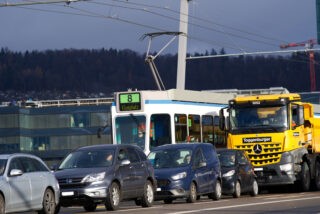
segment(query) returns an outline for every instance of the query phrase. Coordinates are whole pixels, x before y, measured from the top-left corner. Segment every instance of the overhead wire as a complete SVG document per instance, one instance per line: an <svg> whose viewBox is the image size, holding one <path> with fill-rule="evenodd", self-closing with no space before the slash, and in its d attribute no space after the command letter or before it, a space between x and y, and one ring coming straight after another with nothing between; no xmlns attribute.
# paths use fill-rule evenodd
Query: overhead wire
<svg viewBox="0 0 320 214"><path fill-rule="evenodd" d="M125 6L118 5L102 2L91 0L81 0L90 3L108 6L111 7L116 7L124 9L135 10L144 12L148 13L169 19L179 22L181 21L178 18L166 15L150 10L146 8L136 8ZM95 13L87 10L81 9L68 5L69 7L75 10L78 10L97 17L101 17L110 19L114 19L123 22L143 27L148 28L155 30L159 30L168 31L168 29L158 28L154 26L144 24L135 22L130 20L117 17L113 17ZM202 24L191 23L189 22L188 24L204 29L211 31L213 31L237 38L245 39L250 41L267 45L274 46L274 44L265 42L260 40L254 39L232 33L227 32L223 30L219 30L201 25ZM215 42L203 39L193 36L188 36L191 40L196 40L210 44L213 44L221 47L225 47L230 49L237 50L244 52L244 48L239 48L240 46L239 44L237 48L233 46L235 44L230 44L226 42ZM167 10L176 14L180 13L179 11L171 9L168 7L163 7L147 4L143 4L129 1L117 0L110 0L113 2L132 5L137 6L141 6L154 8L158 9ZM190 16L191 18L196 19L209 23L214 24L221 27L228 28L242 32L248 33L248 32L231 27L227 26L214 22L201 18L194 16ZM268 38L257 34L250 33L249 34L259 36L266 39ZM69 0L68 2L79 1L77 0ZM37 3L37 1L29 1L27 2ZM53 0L49 3L54 2Z"/></svg>
<svg viewBox="0 0 320 214"><path fill-rule="evenodd" d="M18 6L21 8L46 12L50 12L63 14L67 14L92 17L111 19L130 24L142 27L160 31L167 31L167 29L159 28L157 27L136 22L130 20L112 16L108 16L87 10L78 8L68 4L64 7L68 7L74 10L80 11L82 13L65 12L54 10L40 9ZM154 15L160 16L166 18L177 21L181 21L176 18L152 11L148 10L145 8L135 8L124 6L99 2L92 0L81 0L90 3L104 5L112 7L119 7L125 9L136 10L150 13ZM167 7L162 7L158 6L135 3L127 1L117 0L112 0L110 1L142 6L146 6L154 8L161 9L169 10L175 13L179 13L178 11L170 9ZM219 42L219 43L207 40L192 36L188 36L188 38L195 40L212 44L212 43L221 46L222 43L225 47L232 49L239 50L231 46L227 43ZM192 23L190 24L202 28L217 31L214 29L210 28L196 24ZM200 18L193 16L190 17L204 21L211 22L211 21ZM31 1L27 1L36 3L36 1ZM232 34L234 36L238 36L233 34ZM218 23L213 23L216 24Z"/></svg>

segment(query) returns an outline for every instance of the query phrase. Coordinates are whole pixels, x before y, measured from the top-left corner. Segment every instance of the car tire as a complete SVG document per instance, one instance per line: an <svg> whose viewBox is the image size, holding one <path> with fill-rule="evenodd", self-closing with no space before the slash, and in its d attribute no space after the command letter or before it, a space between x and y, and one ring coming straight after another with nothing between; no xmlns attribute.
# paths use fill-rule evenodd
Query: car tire
<svg viewBox="0 0 320 214"><path fill-rule="evenodd" d="M119 185L115 182L113 182L110 186L108 190L108 191L105 204L106 209L112 211L117 210L119 207L120 202L120 198L121 194L120 193L120 189Z"/></svg>
<svg viewBox="0 0 320 214"><path fill-rule="evenodd" d="M61 208L61 206L62 205L58 204L55 209L55 214L59 213Z"/></svg>
<svg viewBox="0 0 320 214"><path fill-rule="evenodd" d="M250 193L251 197L252 195L253 197L258 195L259 191L259 189L258 184L256 179L254 179L252 185L252 189Z"/></svg>
<svg viewBox="0 0 320 214"><path fill-rule="evenodd" d="M167 204L172 204L173 200L174 199L164 199L164 203Z"/></svg>
<svg viewBox="0 0 320 214"><path fill-rule="evenodd" d="M222 192L221 182L218 180L217 180L214 187L214 192L209 194L208 197L213 200L219 200L221 198Z"/></svg>
<svg viewBox="0 0 320 214"><path fill-rule="evenodd" d="M233 197L235 198L239 198L241 195L241 185L238 179L235 183Z"/></svg>
<svg viewBox="0 0 320 214"><path fill-rule="evenodd" d="M197 188L195 183L193 181L190 186L189 192L189 196L188 196L186 201L189 203L193 203L196 202L197 198Z"/></svg>
<svg viewBox="0 0 320 214"><path fill-rule="evenodd" d="M5 200L2 194L0 194L0 214L5 214Z"/></svg>
<svg viewBox="0 0 320 214"><path fill-rule="evenodd" d="M54 192L50 189L46 189L44 195L43 194L42 209L37 213L44 214L55 214L56 212L56 207L57 205L55 201L55 197Z"/></svg>
<svg viewBox="0 0 320 214"><path fill-rule="evenodd" d="M97 204L96 204L92 202L88 203L87 204L83 206L84 210L88 212L94 212L96 210Z"/></svg>
<svg viewBox="0 0 320 214"><path fill-rule="evenodd" d="M144 207L151 207L153 203L154 199L154 189L152 184L148 179L145 185L144 190L144 191L141 201L141 206Z"/></svg>
<svg viewBox="0 0 320 214"><path fill-rule="evenodd" d="M136 199L134 200L136 205L139 206L141 206L142 205L141 200L142 199Z"/></svg>
<svg viewBox="0 0 320 214"><path fill-rule="evenodd" d="M308 162L303 162L301 169L301 179L299 183L300 185L300 190L304 192L309 191L310 187L310 172L309 167L307 163Z"/></svg>

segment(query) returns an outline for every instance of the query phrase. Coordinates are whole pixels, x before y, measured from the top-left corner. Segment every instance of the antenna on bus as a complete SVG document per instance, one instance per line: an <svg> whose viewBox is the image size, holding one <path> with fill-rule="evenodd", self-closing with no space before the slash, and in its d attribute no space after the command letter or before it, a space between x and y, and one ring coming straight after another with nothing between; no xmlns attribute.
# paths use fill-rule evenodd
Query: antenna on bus
<svg viewBox="0 0 320 214"><path fill-rule="evenodd" d="M149 40L148 47L146 55L145 62L148 63L152 73L155 81L159 90L165 90L165 87L162 80L154 61L160 54L169 44L173 42L173 41L177 36L181 34L181 32L156 32L152 33L145 34L141 37L141 41L142 40L147 37L149 37ZM154 56L150 54L149 55L152 40L155 36L156 37L161 35L174 35L174 36L158 53Z"/></svg>

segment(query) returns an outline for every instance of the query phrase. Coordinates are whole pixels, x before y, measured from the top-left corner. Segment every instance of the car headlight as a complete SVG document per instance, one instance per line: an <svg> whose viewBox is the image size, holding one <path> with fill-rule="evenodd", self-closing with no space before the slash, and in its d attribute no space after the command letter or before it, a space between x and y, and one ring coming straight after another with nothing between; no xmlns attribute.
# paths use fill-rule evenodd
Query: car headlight
<svg viewBox="0 0 320 214"><path fill-rule="evenodd" d="M228 172L223 174L222 176L225 177L230 177L234 175L235 174L235 170L232 170L228 171Z"/></svg>
<svg viewBox="0 0 320 214"><path fill-rule="evenodd" d="M105 172L101 172L103 173L98 173L90 174L86 176L82 179L82 182L88 182L90 183L100 181L104 179L105 177Z"/></svg>
<svg viewBox="0 0 320 214"><path fill-rule="evenodd" d="M173 176L170 177L174 180L177 180L185 178L187 175L187 173L185 172L181 172L183 173L179 173Z"/></svg>
<svg viewBox="0 0 320 214"><path fill-rule="evenodd" d="M294 168L293 167L291 163L287 163L287 164L280 165L280 170L283 171L290 171Z"/></svg>

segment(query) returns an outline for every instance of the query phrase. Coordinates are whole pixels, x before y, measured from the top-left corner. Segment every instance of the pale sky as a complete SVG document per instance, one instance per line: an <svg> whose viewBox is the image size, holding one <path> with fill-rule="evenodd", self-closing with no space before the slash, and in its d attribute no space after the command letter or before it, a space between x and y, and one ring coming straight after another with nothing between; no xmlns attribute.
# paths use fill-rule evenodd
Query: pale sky
<svg viewBox="0 0 320 214"><path fill-rule="evenodd" d="M68 5L64 3L32 5L24 6L0 7L0 47L15 51L49 50L74 49L129 49L142 53L147 51L148 39L140 40L143 34L162 31L179 31L179 22L180 0L89 0L87 1L73 2ZM310 39L316 39L316 15L315 0L191 0L189 4L189 17L187 53L202 53L206 50L225 48L227 53L251 52L260 51L278 51L281 44L306 41ZM153 39L151 46L151 51L158 52L173 36L162 36ZM177 39L167 47L165 52L176 53L178 41ZM0 5L11 3L32 2L31 0L0 0ZM47 1L45 0L32 0L36 1Z"/></svg>

